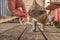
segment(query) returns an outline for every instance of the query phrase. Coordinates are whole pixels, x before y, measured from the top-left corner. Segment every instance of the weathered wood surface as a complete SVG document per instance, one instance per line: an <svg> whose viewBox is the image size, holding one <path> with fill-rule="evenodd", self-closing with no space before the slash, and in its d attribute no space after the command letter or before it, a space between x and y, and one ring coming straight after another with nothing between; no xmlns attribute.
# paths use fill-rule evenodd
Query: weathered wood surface
<svg viewBox="0 0 60 40"><path fill-rule="evenodd" d="M0 32L0 40L17 40L18 37L21 35L22 32L24 31L25 28L27 27L23 25L21 25L17 23L16 24L15 23L12 25L12 23L11 24L6 24L6 25L5 24L1 24L2 25L2 27L4 27L2 28L4 31L3 32L2 31ZM9 25L8 27L6 27L6 25ZM7 28L7 30L4 30L5 29ZM10 28L12 26L12 28ZM8 28L9 27L9 29ZM5 26L4 25L5 25ZM15 26L14 25L15 25ZM13 26L14 26L14 27ZM0 29L1 29L1 28ZM4 29L3 28L4 28ZM2 33L1 32L2 32Z"/></svg>
<svg viewBox="0 0 60 40"><path fill-rule="evenodd" d="M60 40L60 28L58 28L50 26L45 26L45 34L48 39L49 40Z"/></svg>
<svg viewBox="0 0 60 40"><path fill-rule="evenodd" d="M33 32L32 27L30 24L20 39L21 40L45 40L45 39L41 33L42 32Z"/></svg>
<svg viewBox="0 0 60 40"><path fill-rule="evenodd" d="M32 31L32 25L27 25L28 26L20 25L20 26L12 27L12 28L10 28L10 24L8 23L9 26L8 27L11 29L4 30L3 32L2 31L0 32L0 40L17 40L19 38L19 40L45 40L44 38L40 32L34 32ZM3 27L5 25L6 26L7 24L1 24L3 28L2 29L5 28L5 27ZM26 27L28 28L25 30ZM22 34L23 31L25 32ZM11 26L13 26L12 24ZM14 24L17 25L17 24ZM19 24L18 24L19 25ZM6 27L7 28L7 27ZM25 30L25 31L24 30ZM1 33L2 32L2 33ZM21 37L20 36L21 36Z"/></svg>
<svg viewBox="0 0 60 40"><path fill-rule="evenodd" d="M45 29L44 31L46 32L53 33L60 33L60 28L58 28L51 26L45 26L44 30Z"/></svg>
<svg viewBox="0 0 60 40"><path fill-rule="evenodd" d="M41 34L41 32L34 32L32 31L32 25L31 24L25 26L25 25L20 25L19 23L3 23L3 24L0 24L0 40L17 40L19 38L19 40L45 40L42 34ZM48 40L60 40L60 32L52 32L52 31L50 31L52 27L53 31L56 31L53 29L54 27L51 26L46 26L45 28L47 29L45 29L46 30L46 32L44 32L46 36L48 38ZM57 29L57 30L60 30L60 29ZM23 31L25 32L23 33ZM50 32L48 32L49 30ZM50 28L50 30L49 29ZM25 30L25 31L24 30ZM48 30L48 31L47 31ZM23 34L22 33L23 33Z"/></svg>
<svg viewBox="0 0 60 40"><path fill-rule="evenodd" d="M46 35L48 39L49 40L60 40L60 33L46 33Z"/></svg>
<svg viewBox="0 0 60 40"><path fill-rule="evenodd" d="M20 24L18 23L2 23L4 24L0 24L0 35L2 33L15 27Z"/></svg>

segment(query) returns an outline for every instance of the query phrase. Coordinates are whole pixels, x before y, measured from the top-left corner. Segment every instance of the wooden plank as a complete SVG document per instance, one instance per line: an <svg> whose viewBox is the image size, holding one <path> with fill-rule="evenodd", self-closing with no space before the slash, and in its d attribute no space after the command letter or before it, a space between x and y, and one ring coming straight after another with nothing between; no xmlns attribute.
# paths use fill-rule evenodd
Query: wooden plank
<svg viewBox="0 0 60 40"><path fill-rule="evenodd" d="M13 29L11 28L11 30L8 30L9 31L3 32L2 34L0 34L0 40L5 40L6 39L6 40L17 40L18 38L21 35L21 36L19 40L45 40L43 36L40 32L34 32L32 31L32 25L26 25L26 26L25 25L16 26L16 28L14 28ZM57 33L53 33L51 32L51 33L50 32L45 32L45 34L48 39L48 40L59 40L60 39L60 33L57 32ZM25 28L26 28L26 26L27 26L27 29L24 31ZM23 31L25 32L22 34ZM4 24L4 25L7 25L7 24ZM49 28L52 28L52 27L49 27ZM2 24L0 24L1 26ZM8 25L10 25L9 23ZM12 27L13 25L11 25ZM15 25L16 25L16 24ZM10 27L10 26L9 26ZM5 27L4 27L5 28ZM48 27L47 27L48 28ZM22 35L21 34L22 34Z"/></svg>
<svg viewBox="0 0 60 40"><path fill-rule="evenodd" d="M48 39L49 40L60 40L60 33L46 33L46 35Z"/></svg>
<svg viewBox="0 0 60 40"><path fill-rule="evenodd" d="M16 26L20 24L18 23L3 23L1 24L0 25L0 34L1 34L6 31L16 27Z"/></svg>
<svg viewBox="0 0 60 40"><path fill-rule="evenodd" d="M46 26L45 29L45 34L48 39L49 40L59 40L60 38L60 29L58 28L57 28L50 26Z"/></svg>
<svg viewBox="0 0 60 40"><path fill-rule="evenodd" d="M45 28L44 32L55 33L60 33L60 28L58 28L51 26L45 26L44 30Z"/></svg>
<svg viewBox="0 0 60 40"><path fill-rule="evenodd" d="M18 38L24 30L26 27L25 25L18 25L20 26L16 26L16 27L12 29L12 27L10 30L6 31L1 34L0 35L0 40L17 40ZM11 26L13 26L12 24Z"/></svg>
<svg viewBox="0 0 60 40"><path fill-rule="evenodd" d="M32 29L32 25L29 25L28 27L22 36L19 40L45 40L42 34L40 33L42 32L33 32Z"/></svg>

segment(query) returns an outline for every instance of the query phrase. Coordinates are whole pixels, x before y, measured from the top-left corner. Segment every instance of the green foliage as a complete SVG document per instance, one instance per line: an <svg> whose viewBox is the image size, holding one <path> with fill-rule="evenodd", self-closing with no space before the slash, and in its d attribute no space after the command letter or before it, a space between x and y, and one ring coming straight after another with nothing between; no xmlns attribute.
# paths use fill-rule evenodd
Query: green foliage
<svg viewBox="0 0 60 40"><path fill-rule="evenodd" d="M55 22L51 22L51 26L58 28L60 28L60 22L54 21Z"/></svg>

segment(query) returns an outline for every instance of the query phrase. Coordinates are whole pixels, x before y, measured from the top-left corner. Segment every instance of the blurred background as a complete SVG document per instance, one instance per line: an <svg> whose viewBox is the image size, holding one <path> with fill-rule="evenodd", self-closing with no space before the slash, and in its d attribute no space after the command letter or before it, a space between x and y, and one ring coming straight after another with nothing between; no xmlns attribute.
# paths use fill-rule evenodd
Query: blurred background
<svg viewBox="0 0 60 40"><path fill-rule="evenodd" d="M10 11L8 10L7 1L8 0L0 0L0 19L3 18L11 17L12 15ZM60 0L36 0L39 5L43 7L45 7L50 4L47 2L60 2ZM29 9L31 5L32 5L34 0L28 0L30 1L27 0L23 0L25 4L27 12L28 12Z"/></svg>

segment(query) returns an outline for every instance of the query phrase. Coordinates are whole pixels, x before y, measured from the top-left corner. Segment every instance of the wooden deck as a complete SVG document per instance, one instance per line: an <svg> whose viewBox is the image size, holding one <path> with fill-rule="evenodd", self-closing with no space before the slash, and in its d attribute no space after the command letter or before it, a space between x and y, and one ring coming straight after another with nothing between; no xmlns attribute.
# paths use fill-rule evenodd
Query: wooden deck
<svg viewBox="0 0 60 40"><path fill-rule="evenodd" d="M46 40L42 34L41 32L33 32L32 29L32 25L28 24L29 25L21 25L18 23L2 23L4 24L0 24L0 40ZM56 31L58 32L54 32L49 29L48 29L46 28L51 28L52 27L47 27L47 25L45 29L47 30L43 32L45 33L44 34L47 38L47 40L60 40L60 32ZM48 30L49 30L51 31L46 31ZM59 30L60 30L60 29L56 29ZM54 28L54 27L53 26L53 28Z"/></svg>

